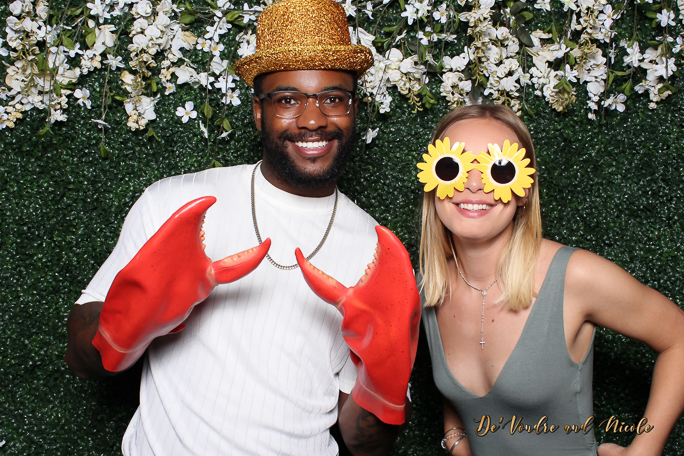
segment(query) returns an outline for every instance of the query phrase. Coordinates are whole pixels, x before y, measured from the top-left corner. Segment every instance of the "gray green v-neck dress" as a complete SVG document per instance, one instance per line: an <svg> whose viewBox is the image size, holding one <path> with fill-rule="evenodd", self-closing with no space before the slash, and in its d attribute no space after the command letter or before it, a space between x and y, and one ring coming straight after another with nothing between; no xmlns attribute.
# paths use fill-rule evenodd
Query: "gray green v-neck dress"
<svg viewBox="0 0 684 456"><path fill-rule="evenodd" d="M423 308L423 320L432 359L434 380L441 393L456 409L464 424L473 456L555 456L559 455L586 456L596 455L597 446L592 426L586 426L587 432L573 432L572 425L578 430L593 414L592 387L593 361L593 338L585 358L579 363L575 363L568 353L564 334L563 315L563 297L566 266L574 249L564 246L555 255L519 340L492 388L485 396L479 397L462 386L451 373L446 361L434 308ZM551 425L558 426L556 432L544 432L544 426L533 427L545 416L546 430L550 431ZM486 427L478 428L484 416L484 425L489 421L489 432L485 432ZM490 432L493 425L500 426L495 432ZM565 426L570 426L570 434L566 433ZM523 429L520 433L517 424L522 424Z"/></svg>

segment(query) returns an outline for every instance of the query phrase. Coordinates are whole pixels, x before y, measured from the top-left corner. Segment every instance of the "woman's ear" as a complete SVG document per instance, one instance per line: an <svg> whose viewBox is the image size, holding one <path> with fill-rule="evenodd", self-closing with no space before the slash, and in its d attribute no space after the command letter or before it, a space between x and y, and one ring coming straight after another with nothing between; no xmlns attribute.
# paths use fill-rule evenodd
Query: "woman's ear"
<svg viewBox="0 0 684 456"><path fill-rule="evenodd" d="M516 198L516 202L517 206L521 207L525 205L528 199L529 195L529 189L524 189L525 195L524 197L520 198Z"/></svg>

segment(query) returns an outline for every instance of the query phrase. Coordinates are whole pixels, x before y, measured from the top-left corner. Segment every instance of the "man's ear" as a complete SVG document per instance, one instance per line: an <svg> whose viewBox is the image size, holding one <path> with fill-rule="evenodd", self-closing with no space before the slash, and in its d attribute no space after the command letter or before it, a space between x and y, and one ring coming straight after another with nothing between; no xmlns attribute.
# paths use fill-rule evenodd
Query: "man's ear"
<svg viewBox="0 0 684 456"><path fill-rule="evenodd" d="M257 130L261 131L262 108L262 104L258 97L254 96L252 100L253 114L254 121L256 125Z"/></svg>

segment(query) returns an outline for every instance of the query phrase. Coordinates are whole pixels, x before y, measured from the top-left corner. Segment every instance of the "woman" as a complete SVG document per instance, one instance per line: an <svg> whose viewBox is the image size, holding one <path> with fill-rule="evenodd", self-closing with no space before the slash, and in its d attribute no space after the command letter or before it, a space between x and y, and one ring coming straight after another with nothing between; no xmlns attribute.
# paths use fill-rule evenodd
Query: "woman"
<svg viewBox="0 0 684 456"><path fill-rule="evenodd" d="M444 398L444 448L452 454L499 455L660 455L672 427L684 408L684 312L661 294L643 285L613 263L587 251L573 249L541 237L541 221L534 149L528 129L509 108L480 104L463 108L449 114L439 125L418 176L426 185L422 215L421 270L423 276L424 322L431 352L435 381ZM593 405L591 392L594 326L601 325L646 343L658 352L650 397L644 416L653 427L650 431L642 421L641 432L627 449L611 443L598 446L594 439Z"/></svg>

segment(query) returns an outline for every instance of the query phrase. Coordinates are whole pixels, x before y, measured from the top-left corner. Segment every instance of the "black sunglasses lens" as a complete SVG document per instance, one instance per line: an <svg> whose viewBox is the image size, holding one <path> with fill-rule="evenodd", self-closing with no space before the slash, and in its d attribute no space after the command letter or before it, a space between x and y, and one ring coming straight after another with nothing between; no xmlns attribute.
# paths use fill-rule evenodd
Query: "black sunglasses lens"
<svg viewBox="0 0 684 456"><path fill-rule="evenodd" d="M449 182L455 179L459 176L460 171L460 167L458 162L451 157L445 156L440 158L435 165L435 173L439 179L445 182Z"/></svg>
<svg viewBox="0 0 684 456"><path fill-rule="evenodd" d="M516 170L515 166L512 161L504 159L499 159L492 164L490 173L493 180L497 183L501 185L505 185L511 183L515 178L516 174Z"/></svg>

